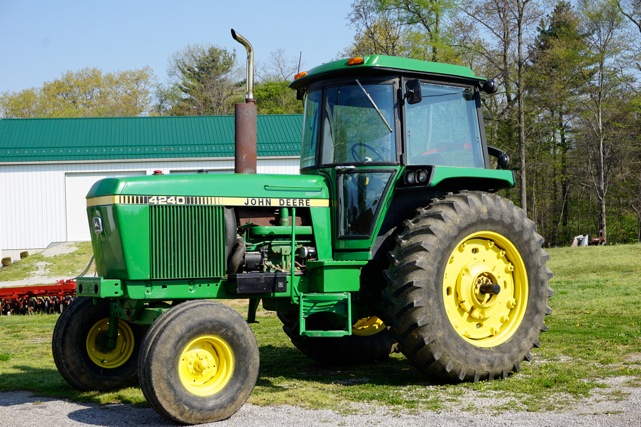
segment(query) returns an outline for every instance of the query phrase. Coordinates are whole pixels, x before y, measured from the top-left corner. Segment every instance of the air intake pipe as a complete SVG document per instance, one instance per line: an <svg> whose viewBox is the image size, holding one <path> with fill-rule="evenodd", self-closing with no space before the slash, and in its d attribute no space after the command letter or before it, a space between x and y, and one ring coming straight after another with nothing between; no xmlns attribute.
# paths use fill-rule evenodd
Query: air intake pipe
<svg viewBox="0 0 641 427"><path fill-rule="evenodd" d="M239 103L235 105L235 173L246 174L255 174L257 167L257 109L253 98L254 70L254 62L253 49L249 41L232 29L231 32L233 38L245 47L247 54L246 88L245 103Z"/></svg>

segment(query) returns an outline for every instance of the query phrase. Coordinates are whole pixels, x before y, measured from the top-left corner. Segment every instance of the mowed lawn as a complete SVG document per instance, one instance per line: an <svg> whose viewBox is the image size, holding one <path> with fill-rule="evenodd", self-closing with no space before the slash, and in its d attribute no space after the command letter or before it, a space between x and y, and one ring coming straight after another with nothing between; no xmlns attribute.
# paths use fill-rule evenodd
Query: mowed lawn
<svg viewBox="0 0 641 427"><path fill-rule="evenodd" d="M641 385L641 244L631 245L549 249L549 266L555 274L550 283L555 292L549 303L553 310L546 323L550 331L540 334L541 347L533 350L533 363L523 363L521 372L506 379L480 383L438 384L418 373L401 354L393 354L387 361L354 367L327 368L310 361L291 345L274 313L259 310L257 323L252 325L259 343L261 360L259 380L249 402L260 405L292 404L310 408L331 408L348 411L363 404L384 405L406 412L453 409L477 410L470 395L495 398L501 403L494 410L508 409L516 404L522 409L534 411L569 406L578 399L588 398L595 389L606 389L609 378L618 377L627 385ZM57 315L37 315L33 316L0 316L0 391L28 390L40 395L65 398L85 402L118 402L147 405L139 388L129 388L110 393L80 393L69 387L56 371L51 352L51 337ZM244 313L244 303L233 301L232 306ZM617 389L609 391L613 399L622 397Z"/></svg>

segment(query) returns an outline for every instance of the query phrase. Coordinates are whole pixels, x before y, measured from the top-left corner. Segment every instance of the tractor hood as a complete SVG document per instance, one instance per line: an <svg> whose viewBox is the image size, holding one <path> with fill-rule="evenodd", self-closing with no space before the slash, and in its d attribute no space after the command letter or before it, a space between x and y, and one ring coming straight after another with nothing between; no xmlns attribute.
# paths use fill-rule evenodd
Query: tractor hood
<svg viewBox="0 0 641 427"><path fill-rule="evenodd" d="M208 197L207 204L230 206L321 206L328 206L329 192L325 179L319 176L301 175L233 174L176 174L172 175L157 175L121 178L108 178L96 182L87 195L87 206L118 204L144 204L187 205L204 203L199 198Z"/></svg>

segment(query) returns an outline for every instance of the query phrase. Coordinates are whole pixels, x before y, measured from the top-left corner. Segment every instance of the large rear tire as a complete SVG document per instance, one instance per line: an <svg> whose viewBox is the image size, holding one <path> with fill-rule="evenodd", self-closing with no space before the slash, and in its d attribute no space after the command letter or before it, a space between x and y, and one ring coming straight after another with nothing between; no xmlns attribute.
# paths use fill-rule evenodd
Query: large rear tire
<svg viewBox="0 0 641 427"><path fill-rule="evenodd" d="M553 292L547 285L552 275L546 266L547 255L542 248L543 238L536 233L534 223L527 218L525 212L508 200L492 194L477 192L463 192L447 196L418 211L413 219L406 221L398 234L395 247L391 253L391 264L386 273L388 285L384 292L387 317L401 350L418 369L438 380L457 381L492 379L519 370L521 361L531 359L530 350L539 345L538 334L545 330L544 317L552 312L546 303Z"/></svg>
<svg viewBox="0 0 641 427"><path fill-rule="evenodd" d="M54 361L59 372L70 385L81 391L88 391L92 390L107 391L134 385L136 381L138 353L144 332L144 328L122 320L118 320L118 334L115 348L110 348L107 344L108 336L110 304L108 299L98 299L95 305L91 298L77 298L65 309L56 322L52 338L52 350Z"/></svg>
<svg viewBox="0 0 641 427"><path fill-rule="evenodd" d="M283 329L290 339L293 345L309 358L320 364L331 366L336 365L350 365L373 362L387 359L395 347L396 341L385 324L377 316L370 316L359 319L353 324L352 335L335 338L301 336L299 332L299 313L295 311L288 312L278 312L278 316L283 324ZM308 319L308 325L312 328L321 329L330 322L322 313Z"/></svg>
<svg viewBox="0 0 641 427"><path fill-rule="evenodd" d="M243 317L227 306L209 301L198 300L185 302L174 307L163 314L152 325L145 339L141 353L144 357L139 366L140 385L144 395L152 407L163 416L178 423L193 424L219 421L230 417L245 403L255 386L259 367L259 354L257 341Z"/></svg>

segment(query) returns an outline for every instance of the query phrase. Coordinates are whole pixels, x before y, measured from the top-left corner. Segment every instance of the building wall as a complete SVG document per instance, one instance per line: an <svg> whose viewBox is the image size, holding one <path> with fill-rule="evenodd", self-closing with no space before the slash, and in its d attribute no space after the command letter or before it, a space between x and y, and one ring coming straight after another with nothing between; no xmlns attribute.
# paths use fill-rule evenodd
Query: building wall
<svg viewBox="0 0 641 427"><path fill-rule="evenodd" d="M136 174L151 174L155 170L161 170L166 173L195 172L202 169L212 172L233 173L234 159L198 160L191 159L183 161L176 160L170 161L158 160L143 162L83 163L53 164L49 163L35 164L0 164L0 249L32 249L45 248L51 243L68 241L68 235L78 236L77 230L67 229L75 226L84 216L84 212L80 214L67 212L70 206L75 210L84 205L83 191L69 191L72 187L77 190L81 187L70 182L80 182L75 178L107 175L114 176ZM295 157L286 158L258 159L257 173L297 174L299 169L299 160ZM86 240L90 239L88 225L80 224L82 228L86 227Z"/></svg>

